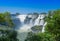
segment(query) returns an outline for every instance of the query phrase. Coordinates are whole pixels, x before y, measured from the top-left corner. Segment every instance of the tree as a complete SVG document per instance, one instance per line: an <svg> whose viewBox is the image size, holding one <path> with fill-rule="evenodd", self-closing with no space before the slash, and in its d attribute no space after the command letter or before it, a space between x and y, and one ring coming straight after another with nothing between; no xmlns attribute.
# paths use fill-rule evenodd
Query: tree
<svg viewBox="0 0 60 41"><path fill-rule="evenodd" d="M12 29L8 29L6 28L10 28L14 26L14 24L13 23L9 12L3 12L5 13L0 13L0 27L3 29L0 29L0 41L18 41L17 37L16 39L17 33L17 32L13 30L12 31L13 27ZM5 28L7 29L4 29Z"/></svg>
<svg viewBox="0 0 60 41"><path fill-rule="evenodd" d="M3 14L1 12L0 15L0 24L1 24L5 23L5 19Z"/></svg>
<svg viewBox="0 0 60 41"><path fill-rule="evenodd" d="M35 33L30 32L29 31L28 36L25 40L26 41L55 41L55 39L54 35L49 34L45 33L39 33L35 34Z"/></svg>
<svg viewBox="0 0 60 41"><path fill-rule="evenodd" d="M17 33L18 32L14 31L4 30L0 30L1 34L0 35L0 41L18 41L17 37L16 39ZM1 35L2 33L2 37Z"/></svg>
<svg viewBox="0 0 60 41"><path fill-rule="evenodd" d="M15 25L13 23L9 12L3 12L5 13L0 13L0 24L2 25L6 25L10 27L13 27Z"/></svg>
<svg viewBox="0 0 60 41"><path fill-rule="evenodd" d="M47 22L46 28L46 32L51 33L49 34L54 34L56 39L56 41L60 41L60 10L57 10L53 11L52 19L51 17L50 19L48 15L48 19L49 19Z"/></svg>

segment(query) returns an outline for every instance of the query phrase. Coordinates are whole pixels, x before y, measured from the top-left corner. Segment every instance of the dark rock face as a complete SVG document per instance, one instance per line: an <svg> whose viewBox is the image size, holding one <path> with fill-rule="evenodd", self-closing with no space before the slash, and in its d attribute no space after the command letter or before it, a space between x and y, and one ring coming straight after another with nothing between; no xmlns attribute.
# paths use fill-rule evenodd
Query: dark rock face
<svg viewBox="0 0 60 41"><path fill-rule="evenodd" d="M30 22L31 21L32 21L33 25L36 19L37 19L39 15L35 14L30 14L32 15L27 15L24 21L25 24L29 24Z"/></svg>
<svg viewBox="0 0 60 41"><path fill-rule="evenodd" d="M31 19L33 18L29 18L27 15L24 21L25 24L29 24Z"/></svg>
<svg viewBox="0 0 60 41"><path fill-rule="evenodd" d="M36 26L38 25L34 26L31 28L33 32L41 32L42 31L42 27L44 26Z"/></svg>

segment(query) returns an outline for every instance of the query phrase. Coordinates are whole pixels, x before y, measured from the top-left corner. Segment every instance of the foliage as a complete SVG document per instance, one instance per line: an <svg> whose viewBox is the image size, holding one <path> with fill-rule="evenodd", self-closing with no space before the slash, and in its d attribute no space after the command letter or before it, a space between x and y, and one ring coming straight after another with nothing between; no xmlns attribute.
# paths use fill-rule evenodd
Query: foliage
<svg viewBox="0 0 60 41"><path fill-rule="evenodd" d="M3 24L5 21L4 16L1 12L0 14L0 24Z"/></svg>
<svg viewBox="0 0 60 41"><path fill-rule="evenodd" d="M12 27L15 25L13 23L9 12L3 12L5 13L0 13L0 28L3 28L1 29L0 30L0 41L18 41L17 37L16 39L17 33L17 32L11 29L10 30L6 27ZM6 31L5 29L6 28ZM7 29L8 29L8 30L7 31Z"/></svg>
<svg viewBox="0 0 60 41"><path fill-rule="evenodd" d="M54 35L49 34L45 33L40 33L34 34L36 33L29 32L28 36L25 41L55 41L55 39Z"/></svg>
<svg viewBox="0 0 60 41"><path fill-rule="evenodd" d="M25 40L26 41L40 41L40 37L31 32L30 33L29 31L28 36Z"/></svg>
<svg viewBox="0 0 60 41"><path fill-rule="evenodd" d="M48 19L47 24L45 29L47 30L45 31L51 34L54 34L55 36L56 41L60 41L60 10L56 10L51 12L53 12L52 18L51 16L48 16L48 17L47 21Z"/></svg>
<svg viewBox="0 0 60 41"><path fill-rule="evenodd" d="M17 32L15 31L4 30L0 30L0 41L17 41L19 40L15 37L17 36Z"/></svg>
<svg viewBox="0 0 60 41"><path fill-rule="evenodd" d="M0 13L0 24L2 25L6 25L12 27L14 24L13 23L9 12L3 12L5 13Z"/></svg>

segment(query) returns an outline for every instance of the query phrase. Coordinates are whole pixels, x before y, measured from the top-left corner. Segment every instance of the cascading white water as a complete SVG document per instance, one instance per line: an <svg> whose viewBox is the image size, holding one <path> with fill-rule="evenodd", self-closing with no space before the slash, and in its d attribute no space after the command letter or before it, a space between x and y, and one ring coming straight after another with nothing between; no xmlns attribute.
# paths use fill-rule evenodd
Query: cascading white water
<svg viewBox="0 0 60 41"><path fill-rule="evenodd" d="M19 15L18 14L17 19L18 17L21 22L22 26L19 26L19 29L17 29L18 34L17 37L19 40L20 41L24 41L27 36L28 32L31 31L31 27L36 26L34 25L39 25L44 24L44 19L43 21L44 16L40 15L39 15L37 19L36 17L34 24L33 23L33 19L31 19L29 24L25 24L24 21L26 18L28 16L28 18L32 18L32 15L28 15L30 16L26 15ZM44 30L44 25L42 31L43 33ZM33 16L33 18L34 18L34 17ZM19 24L18 23L18 25L19 25Z"/></svg>
<svg viewBox="0 0 60 41"><path fill-rule="evenodd" d="M46 21L44 25L43 24L42 32L46 32L43 30L45 30L45 26L47 23Z"/></svg>
<svg viewBox="0 0 60 41"><path fill-rule="evenodd" d="M17 37L19 40L20 41L24 41L27 36L27 33L32 30L30 28L33 26L30 24L24 24L24 21L27 15L20 15L16 18L19 18L22 24L21 28L20 26L18 30L17 29L18 34Z"/></svg>
<svg viewBox="0 0 60 41"><path fill-rule="evenodd" d="M39 25L40 21L39 23L40 18L40 14L37 19L35 21L34 25Z"/></svg>

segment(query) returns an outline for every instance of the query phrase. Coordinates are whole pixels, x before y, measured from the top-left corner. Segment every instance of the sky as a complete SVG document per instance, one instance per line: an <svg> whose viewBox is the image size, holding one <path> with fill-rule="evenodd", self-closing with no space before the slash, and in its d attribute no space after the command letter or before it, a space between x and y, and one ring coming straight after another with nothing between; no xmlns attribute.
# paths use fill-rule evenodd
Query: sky
<svg viewBox="0 0 60 41"><path fill-rule="evenodd" d="M6 12L7 11L13 13L11 14L16 14L14 13L18 12L22 14L24 14L36 12L40 13L41 12L48 12L49 10L53 10L60 9L60 0L0 0L0 12Z"/></svg>

